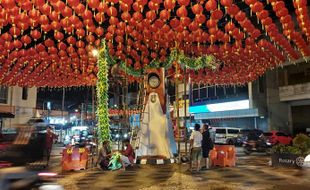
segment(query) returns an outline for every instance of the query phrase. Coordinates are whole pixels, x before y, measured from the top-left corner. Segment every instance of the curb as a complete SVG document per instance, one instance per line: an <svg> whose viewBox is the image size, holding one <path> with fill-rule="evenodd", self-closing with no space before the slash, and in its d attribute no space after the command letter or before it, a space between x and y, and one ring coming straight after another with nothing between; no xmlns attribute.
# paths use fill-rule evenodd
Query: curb
<svg viewBox="0 0 310 190"><path fill-rule="evenodd" d="M159 165L172 164L176 163L176 161L173 157L172 159L137 159L133 162L136 164L147 165L145 164L154 165Z"/></svg>

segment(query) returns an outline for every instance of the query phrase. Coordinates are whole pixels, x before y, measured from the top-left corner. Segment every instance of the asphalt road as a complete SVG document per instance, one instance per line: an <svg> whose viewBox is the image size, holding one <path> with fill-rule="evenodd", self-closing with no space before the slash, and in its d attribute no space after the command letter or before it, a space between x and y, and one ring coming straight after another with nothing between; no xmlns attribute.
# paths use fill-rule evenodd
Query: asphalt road
<svg viewBox="0 0 310 190"><path fill-rule="evenodd" d="M247 156L239 152L238 157L237 166L229 168L215 168L197 173L191 173L187 171L188 164L152 165L137 165L124 171L102 171L96 168L89 169L85 171L61 172L58 178L58 182L64 186L66 190L100 190L109 189L113 190L132 189L152 190L167 189L195 189L218 190L222 190L226 189L231 190L243 189L250 190L254 189L279 190L310 190L310 169L276 168L269 166L269 157L263 154L255 154ZM53 170L59 170L59 167L54 167Z"/></svg>

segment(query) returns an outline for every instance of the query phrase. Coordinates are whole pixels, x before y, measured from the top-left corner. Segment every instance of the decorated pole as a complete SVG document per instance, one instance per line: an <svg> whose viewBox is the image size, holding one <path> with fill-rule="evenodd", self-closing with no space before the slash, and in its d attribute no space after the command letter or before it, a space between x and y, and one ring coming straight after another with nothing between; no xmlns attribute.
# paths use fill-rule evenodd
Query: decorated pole
<svg viewBox="0 0 310 190"><path fill-rule="evenodd" d="M102 142L106 140L110 140L110 126L109 122L108 103L108 87L109 89L108 80L108 75L109 67L106 54L107 52L106 47L105 40L102 40L101 44L101 48L99 52L98 65L98 71L97 78L98 78L96 86L97 86L97 92L98 104L97 108L98 128L98 133L99 141Z"/></svg>

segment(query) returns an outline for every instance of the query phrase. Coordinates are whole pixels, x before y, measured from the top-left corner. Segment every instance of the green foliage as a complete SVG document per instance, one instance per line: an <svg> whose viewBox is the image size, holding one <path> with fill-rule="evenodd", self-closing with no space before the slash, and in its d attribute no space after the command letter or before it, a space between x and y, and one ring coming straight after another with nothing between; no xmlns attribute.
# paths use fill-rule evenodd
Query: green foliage
<svg viewBox="0 0 310 190"><path fill-rule="evenodd" d="M310 137L307 136L303 134L298 134L293 140L293 146L289 146L281 144L276 145L272 148L272 152L275 153L289 153L299 155L306 155L310 153Z"/></svg>
<svg viewBox="0 0 310 190"><path fill-rule="evenodd" d="M108 87L109 89L108 80L109 65L108 63L107 48L104 40L103 40L101 45L101 49L99 53L98 68L97 79L98 77L97 84L97 91L98 105L96 115L97 113L98 123L98 134L100 142L102 142L106 140L110 140L110 127L109 123L108 102Z"/></svg>
<svg viewBox="0 0 310 190"><path fill-rule="evenodd" d="M305 154L310 153L310 137L309 137L306 135L302 134L298 134L293 140L293 146L299 148L301 150L302 154Z"/></svg>
<svg viewBox="0 0 310 190"><path fill-rule="evenodd" d="M180 52L175 49L170 52L170 54L165 62L160 62L159 60L155 59L150 62L147 66L138 70L130 66L127 66L125 62L117 59L113 59L108 53L105 53L106 59L109 65L113 65L119 62L120 64L120 68L128 74L133 76L136 77L143 77L144 70L151 68L156 68L163 67L166 69L170 68L173 64L171 64L175 61L180 65L184 67L186 67L193 70L198 70L204 68L216 69L218 64L218 63L213 55L204 55L200 57L191 58L187 56L182 52ZM106 49L106 52L108 52L108 49Z"/></svg>

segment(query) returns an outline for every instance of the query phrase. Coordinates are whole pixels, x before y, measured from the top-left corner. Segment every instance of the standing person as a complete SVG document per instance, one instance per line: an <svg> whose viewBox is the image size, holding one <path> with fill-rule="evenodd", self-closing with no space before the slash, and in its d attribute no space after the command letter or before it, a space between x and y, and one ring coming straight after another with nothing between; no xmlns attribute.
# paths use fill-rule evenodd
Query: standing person
<svg viewBox="0 0 310 190"><path fill-rule="evenodd" d="M111 151L109 146L109 142L110 141L106 140L102 142L102 147L100 148L98 157L96 165L99 164L100 168L105 170L108 169L109 162L111 155Z"/></svg>
<svg viewBox="0 0 310 190"><path fill-rule="evenodd" d="M50 156L52 148L52 146L54 142L54 140L58 138L57 135L52 132L52 128L49 126L48 125L47 130L45 144L46 153L47 157L47 165L49 164Z"/></svg>
<svg viewBox="0 0 310 190"><path fill-rule="evenodd" d="M200 168L201 151L202 139L202 134L200 132L200 125L195 123L194 130L191 134L190 139L190 146L191 154L190 169L192 172L192 164L196 162L197 166L197 172L199 172Z"/></svg>
<svg viewBox="0 0 310 190"><path fill-rule="evenodd" d="M203 125L202 140L202 155L205 161L205 169L209 169L209 151L213 148L213 144L212 140L210 136L209 130L209 126L206 124Z"/></svg>

